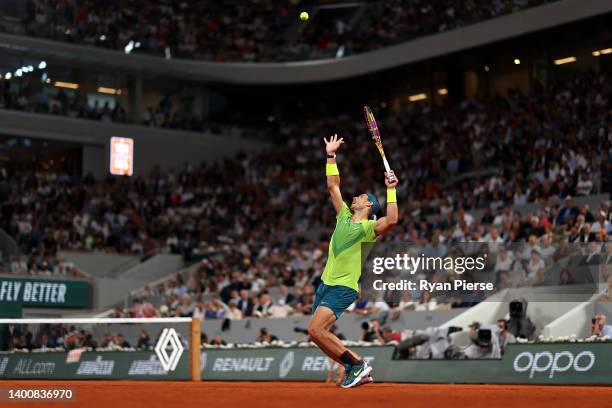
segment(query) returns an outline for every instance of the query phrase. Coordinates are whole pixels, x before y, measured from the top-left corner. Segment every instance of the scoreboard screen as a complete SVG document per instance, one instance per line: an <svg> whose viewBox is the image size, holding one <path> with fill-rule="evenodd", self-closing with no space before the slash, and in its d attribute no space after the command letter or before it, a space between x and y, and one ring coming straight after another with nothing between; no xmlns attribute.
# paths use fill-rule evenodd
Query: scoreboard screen
<svg viewBox="0 0 612 408"><path fill-rule="evenodd" d="M116 175L133 176L134 141L130 138L112 137L110 145L110 173Z"/></svg>

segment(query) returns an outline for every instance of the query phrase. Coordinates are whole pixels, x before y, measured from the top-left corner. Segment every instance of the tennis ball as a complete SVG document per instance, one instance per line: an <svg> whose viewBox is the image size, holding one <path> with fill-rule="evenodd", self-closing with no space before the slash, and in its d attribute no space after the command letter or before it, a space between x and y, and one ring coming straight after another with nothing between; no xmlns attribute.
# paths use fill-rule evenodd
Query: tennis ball
<svg viewBox="0 0 612 408"><path fill-rule="evenodd" d="M304 11L302 11L299 16L302 21L305 21L309 19L309 15L308 12Z"/></svg>

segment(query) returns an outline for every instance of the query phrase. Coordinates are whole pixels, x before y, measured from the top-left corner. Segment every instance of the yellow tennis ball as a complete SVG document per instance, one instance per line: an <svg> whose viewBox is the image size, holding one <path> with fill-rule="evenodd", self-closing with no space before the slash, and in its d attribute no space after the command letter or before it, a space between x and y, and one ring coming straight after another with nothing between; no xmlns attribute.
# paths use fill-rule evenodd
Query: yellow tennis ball
<svg viewBox="0 0 612 408"><path fill-rule="evenodd" d="M309 15L308 12L304 11L300 13L300 19L303 21L305 21L309 19Z"/></svg>

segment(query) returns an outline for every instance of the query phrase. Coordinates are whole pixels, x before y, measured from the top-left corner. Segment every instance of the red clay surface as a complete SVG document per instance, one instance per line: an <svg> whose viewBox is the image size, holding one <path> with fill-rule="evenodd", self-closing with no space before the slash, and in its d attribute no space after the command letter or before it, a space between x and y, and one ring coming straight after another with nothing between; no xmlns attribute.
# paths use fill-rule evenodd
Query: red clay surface
<svg viewBox="0 0 612 408"><path fill-rule="evenodd" d="M37 402L5 403L0 406L23 407L96 407L113 408L202 407L295 408L352 407L356 408L377 407L441 408L448 407L512 407L516 408L537 407L551 408L578 407L607 407L612 405L612 387L491 385L371 384L348 390L338 388L329 384L309 382L178 382L114 381L0 381L0 387L36 388L47 387L57 388L71 387L76 395L76 400L69 403L41 403Z"/></svg>

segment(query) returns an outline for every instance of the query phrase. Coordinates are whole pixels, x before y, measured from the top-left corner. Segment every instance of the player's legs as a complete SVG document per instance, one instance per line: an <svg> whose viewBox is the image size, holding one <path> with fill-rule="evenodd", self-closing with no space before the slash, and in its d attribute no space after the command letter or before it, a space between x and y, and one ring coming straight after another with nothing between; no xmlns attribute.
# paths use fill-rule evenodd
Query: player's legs
<svg viewBox="0 0 612 408"><path fill-rule="evenodd" d="M345 347L335 334L330 331L331 326L336 322L337 318L333 310L325 306L317 306L313 316L310 321L308 331L311 339L320 347L323 352L336 361L342 364L348 364L353 365L358 364L363 360L356 354Z"/></svg>
<svg viewBox="0 0 612 408"><path fill-rule="evenodd" d="M339 286L329 286L322 283L317 290L315 301L313 305L313 314L308 329L310 337L321 349L326 355L344 365L346 371L341 382L340 386L344 388L354 387L371 381L369 380L372 369L368 364L355 353L345 347L335 334L330 331L331 327L341 315L357 298L357 292L349 287Z"/></svg>
<svg viewBox="0 0 612 408"><path fill-rule="evenodd" d="M326 326L320 321L321 317L317 317L315 322L312 321L315 320L314 316L320 304L331 288L323 283L321 283L317 289L315 295L315 300L312 307L312 312L313 316L310 321L308 329L310 333L310 327L320 326L321 325ZM332 351L327 348L325 344L320 342L318 336L314 336L310 335L310 340L314 342L322 351L336 362L341 363L338 357L332 353Z"/></svg>

